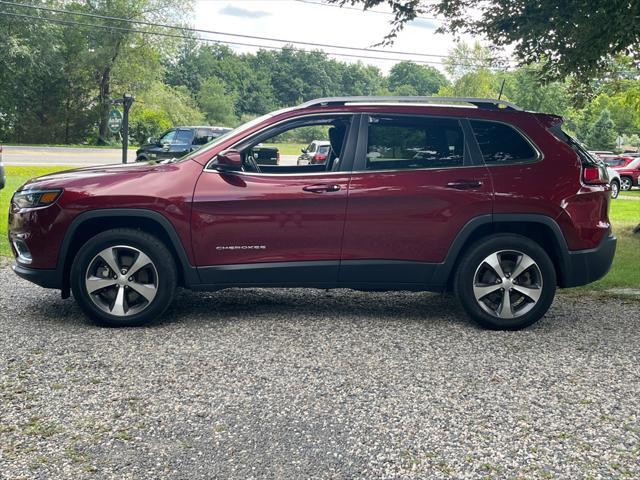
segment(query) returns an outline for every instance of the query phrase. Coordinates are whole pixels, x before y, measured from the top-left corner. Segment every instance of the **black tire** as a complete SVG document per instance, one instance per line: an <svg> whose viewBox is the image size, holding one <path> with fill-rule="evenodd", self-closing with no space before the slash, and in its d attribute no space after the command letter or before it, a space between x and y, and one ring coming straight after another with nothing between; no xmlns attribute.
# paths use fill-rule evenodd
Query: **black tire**
<svg viewBox="0 0 640 480"><path fill-rule="evenodd" d="M149 158L147 156L143 155L140 155L136 157L135 161L138 162L144 162L149 161Z"/></svg>
<svg viewBox="0 0 640 480"><path fill-rule="evenodd" d="M633 181L631 177L628 177L625 176L621 177L621 182L620 189L623 191L630 191L633 185Z"/></svg>
<svg viewBox="0 0 640 480"><path fill-rule="evenodd" d="M618 197L620 189L620 183L616 180L612 180L610 184L611 186L611 197L612 199L616 199Z"/></svg>
<svg viewBox="0 0 640 480"><path fill-rule="evenodd" d="M84 312L97 324L110 327L129 327L143 325L157 318L164 313L173 300L177 283L176 266L171 253L163 243L152 235L138 230L122 228L109 230L96 235L85 243L77 253L70 272L70 282L74 297ZM122 284L109 286L105 289L123 290L123 297L127 295L124 302L119 302L129 310L121 315L114 315L104 310L104 304L109 303L103 299L111 294L104 289L96 290L92 296L88 291L87 282L104 279L89 273L91 268L95 268L96 262L101 265L101 272L113 270L106 267L99 254L105 251L112 251L115 246L117 251L126 253L118 253L115 257L124 263L130 258L129 267L142 254L134 255L136 250L145 254L150 261L140 272L153 279L129 284L137 287ZM154 296L150 302L136 291L147 282L152 287ZM119 281L126 282L123 278L129 275L124 268L119 273L124 274ZM109 274L104 277L107 281L115 280L116 275ZM130 306L135 302L139 303L135 309ZM133 256L126 257L127 252L132 252ZM129 282L135 277L128 277Z"/></svg>
<svg viewBox="0 0 640 480"><path fill-rule="evenodd" d="M531 325L540 319L548 310L554 299L556 287L556 274L554 266L548 255L540 245L524 236L512 234L497 234L477 242L467 249L460 261L454 279L454 289L457 297L466 313L482 327L495 330L518 330ZM488 289L499 289L477 300L474 290L485 288L483 282L476 282L478 275L496 272L484 261L496 252L499 252L498 258L506 262L504 266L509 266L509 258L514 265L527 255L536 264L511 279L507 267L503 271L506 277L501 280L496 276L495 282L487 283ZM531 281L528 291L536 290L537 301L520 293L517 289L526 286L522 279ZM498 310L505 311L505 317L511 314L518 315L513 318L500 318ZM509 285L508 290L514 293L505 292L499 284ZM503 299L495 310L491 308L501 298ZM508 304L504 299L505 293L509 298ZM508 310L501 310L504 305L509 306ZM514 305L521 309L515 313ZM526 255L518 257L516 252ZM496 302L491 301L495 298Z"/></svg>

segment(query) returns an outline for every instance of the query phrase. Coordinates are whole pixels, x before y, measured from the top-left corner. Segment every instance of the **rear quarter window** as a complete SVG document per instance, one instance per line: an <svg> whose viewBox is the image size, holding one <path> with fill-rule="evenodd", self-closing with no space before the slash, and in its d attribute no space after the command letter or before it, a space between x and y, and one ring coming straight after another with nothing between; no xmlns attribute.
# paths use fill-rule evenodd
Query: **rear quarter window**
<svg viewBox="0 0 640 480"><path fill-rule="evenodd" d="M471 120L470 122L476 139L480 148L484 161L488 165L498 165L530 162L538 159L539 155L528 140L527 140L514 128L508 125L496 122Z"/></svg>

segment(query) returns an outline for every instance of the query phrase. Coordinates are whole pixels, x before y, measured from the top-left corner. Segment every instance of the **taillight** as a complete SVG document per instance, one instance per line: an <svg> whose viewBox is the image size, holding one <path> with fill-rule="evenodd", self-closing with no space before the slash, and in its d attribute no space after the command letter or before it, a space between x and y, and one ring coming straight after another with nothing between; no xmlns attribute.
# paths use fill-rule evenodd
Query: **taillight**
<svg viewBox="0 0 640 480"><path fill-rule="evenodd" d="M317 153L314 157L314 162L319 163L325 161L327 157L326 155L318 154Z"/></svg>
<svg viewBox="0 0 640 480"><path fill-rule="evenodd" d="M597 166L584 166L583 169L583 180L585 184L596 185L602 185L608 183L608 179L604 169Z"/></svg>

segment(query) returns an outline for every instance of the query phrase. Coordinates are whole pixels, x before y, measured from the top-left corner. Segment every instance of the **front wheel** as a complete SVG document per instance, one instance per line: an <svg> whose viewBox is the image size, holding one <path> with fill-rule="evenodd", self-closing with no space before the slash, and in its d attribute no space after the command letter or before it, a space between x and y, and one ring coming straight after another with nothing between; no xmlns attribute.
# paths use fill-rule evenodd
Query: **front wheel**
<svg viewBox="0 0 640 480"><path fill-rule="evenodd" d="M621 177L621 180L620 189L624 191L629 191L632 187L632 179L628 177Z"/></svg>
<svg viewBox="0 0 640 480"><path fill-rule="evenodd" d="M470 317L485 328L500 330L516 330L524 328L536 322L547 312L554 298L556 287L556 275L554 266L546 252L536 243L523 236L511 234L498 234L475 244L467 250L460 262L454 281L455 292L463 308Z"/></svg>
<svg viewBox="0 0 640 480"><path fill-rule="evenodd" d="M98 324L114 327L137 326L144 324L160 316L170 304L173 298L177 281L176 267L171 254L162 242L155 237L142 231L130 229L114 229L100 233L92 238L80 248L71 269L71 285L74 297L88 316Z"/></svg>

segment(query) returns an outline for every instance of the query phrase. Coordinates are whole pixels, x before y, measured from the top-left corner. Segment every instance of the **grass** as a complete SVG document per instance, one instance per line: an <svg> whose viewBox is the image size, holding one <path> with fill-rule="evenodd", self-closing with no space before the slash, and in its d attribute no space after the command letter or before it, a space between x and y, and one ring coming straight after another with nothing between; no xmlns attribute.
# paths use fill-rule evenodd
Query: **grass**
<svg viewBox="0 0 640 480"><path fill-rule="evenodd" d="M281 155L301 155L301 149L306 148L309 144L287 143L275 143L269 144L265 143L264 146L277 147Z"/></svg>
<svg viewBox="0 0 640 480"><path fill-rule="evenodd" d="M629 196L640 197L640 189L636 188L631 189L633 190L625 191L620 191L620 195L627 196Z"/></svg>
<svg viewBox="0 0 640 480"><path fill-rule="evenodd" d="M631 230L640 223L640 200L625 200L620 198L611 202L610 218L614 227L614 231L618 239L618 247L612 268L608 275L601 280L582 288L589 290L605 290L611 288L640 288L640 235L634 235ZM11 252L7 239L7 214L12 193L20 186L30 178L65 169L65 167L16 167L6 166L7 182L6 188L0 191L0 256L11 257ZM289 154L295 149L303 148L303 145L291 144L275 144L287 148L286 152L281 149L282 154ZM640 190L634 190L631 194L640 196ZM630 193L625 191L625 195Z"/></svg>

